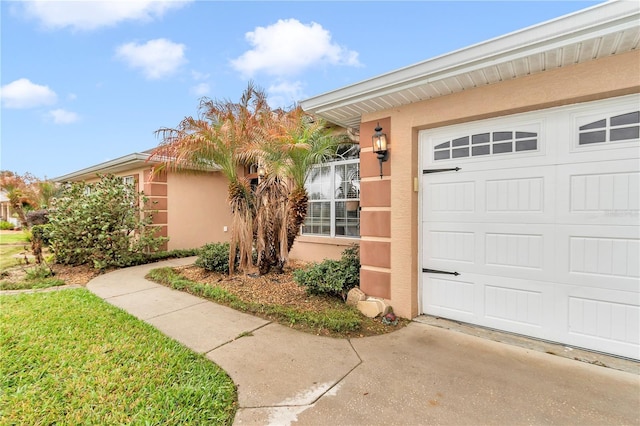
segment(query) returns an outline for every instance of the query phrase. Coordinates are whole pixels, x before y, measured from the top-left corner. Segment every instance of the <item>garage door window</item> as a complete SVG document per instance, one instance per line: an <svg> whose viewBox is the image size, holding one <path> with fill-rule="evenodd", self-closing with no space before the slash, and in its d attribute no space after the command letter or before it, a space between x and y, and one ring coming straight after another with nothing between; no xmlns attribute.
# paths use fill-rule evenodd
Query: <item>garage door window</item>
<svg viewBox="0 0 640 426"><path fill-rule="evenodd" d="M588 145L590 144L631 140L640 138L640 111L635 111L629 113L607 117L589 123L579 127L579 145Z"/></svg>
<svg viewBox="0 0 640 426"><path fill-rule="evenodd" d="M457 138L439 144L434 147L434 160L443 160L468 157L475 157L496 154L516 153L526 151L534 151L538 149L538 136L536 132L514 131L496 131L470 135Z"/></svg>

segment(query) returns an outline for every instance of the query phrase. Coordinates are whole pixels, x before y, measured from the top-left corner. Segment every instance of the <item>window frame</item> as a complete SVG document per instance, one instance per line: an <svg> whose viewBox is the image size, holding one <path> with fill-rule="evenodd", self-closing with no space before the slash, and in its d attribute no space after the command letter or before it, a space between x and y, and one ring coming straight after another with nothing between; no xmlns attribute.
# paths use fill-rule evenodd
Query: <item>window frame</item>
<svg viewBox="0 0 640 426"><path fill-rule="evenodd" d="M330 183L329 193L331 197L320 199L312 199L309 196L306 218L300 229L300 235L306 237L334 238L343 239L360 239L360 189L358 189L358 198L336 198L337 189L336 184L336 167L351 164L357 164L358 168L358 183L360 183L360 158L353 158L349 159L339 159L319 164L312 166L315 168L330 167L329 177ZM340 202L348 202L351 201L358 201L357 214L357 223L356 227L359 235L342 235L336 234L336 224L337 220L336 215L336 204ZM305 232L305 227L310 217L311 208L311 204L318 203L326 203L329 202L329 219L330 223L329 230L329 234Z"/></svg>

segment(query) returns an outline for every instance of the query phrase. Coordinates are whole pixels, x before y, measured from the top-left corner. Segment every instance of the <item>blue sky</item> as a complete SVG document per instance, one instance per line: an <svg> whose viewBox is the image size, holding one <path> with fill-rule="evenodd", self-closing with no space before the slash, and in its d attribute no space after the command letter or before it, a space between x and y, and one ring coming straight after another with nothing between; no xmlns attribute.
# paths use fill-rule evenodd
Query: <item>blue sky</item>
<svg viewBox="0 0 640 426"><path fill-rule="evenodd" d="M22 174L28 172L42 179L53 178L118 157L154 147L160 142L153 133L161 127L174 127L186 116L196 115L201 97L238 101L249 80L267 91L272 106L290 106L295 102L601 3L601 1L475 1L471 2L451 1L358 1L354 2L138 1L129 0L104 2L0 1L1 23L0 131L1 143L0 168Z"/></svg>

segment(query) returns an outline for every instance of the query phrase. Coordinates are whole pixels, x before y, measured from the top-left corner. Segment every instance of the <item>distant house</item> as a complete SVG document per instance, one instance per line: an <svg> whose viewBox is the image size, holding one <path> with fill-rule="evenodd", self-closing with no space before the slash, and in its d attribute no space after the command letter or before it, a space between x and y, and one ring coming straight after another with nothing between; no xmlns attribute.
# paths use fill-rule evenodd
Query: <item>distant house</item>
<svg viewBox="0 0 640 426"><path fill-rule="evenodd" d="M19 220L14 216L14 212L12 208L9 200L4 190L0 190L0 220L8 222L14 225L16 228L20 226Z"/></svg>
<svg viewBox="0 0 640 426"><path fill-rule="evenodd" d="M359 230L361 254L361 288L366 294L389 300L396 313L409 318L427 314L640 360L640 67L640 2L609 2L301 101L302 108L341 126L360 130ZM370 142L378 125L389 139L388 160L381 166ZM334 211L311 211L310 223L336 222ZM420 48L409 40L404 49ZM313 243L327 237L316 236Z"/></svg>

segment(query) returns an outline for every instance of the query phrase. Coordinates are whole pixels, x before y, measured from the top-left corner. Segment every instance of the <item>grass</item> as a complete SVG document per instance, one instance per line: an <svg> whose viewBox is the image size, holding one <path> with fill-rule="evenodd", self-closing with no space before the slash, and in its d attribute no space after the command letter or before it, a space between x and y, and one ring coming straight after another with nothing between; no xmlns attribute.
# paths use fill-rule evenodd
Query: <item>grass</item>
<svg viewBox="0 0 640 426"><path fill-rule="evenodd" d="M9 268L19 265L23 259L14 257L17 254L25 251L29 251L29 235L23 232L7 231L2 231L0 234L0 271L3 271ZM25 250L25 246L28 248Z"/></svg>
<svg viewBox="0 0 640 426"><path fill-rule="evenodd" d="M18 265L22 263L24 259L17 257L13 257L16 255L24 251L25 251L23 246L0 245L0 271L3 271L7 269Z"/></svg>
<svg viewBox="0 0 640 426"><path fill-rule="evenodd" d="M32 280L28 279L21 281L16 282L6 281L0 281L0 290L15 290L36 289L40 289L52 287L65 285L64 281L56 278L50 277L45 278L35 279Z"/></svg>
<svg viewBox="0 0 640 426"><path fill-rule="evenodd" d="M0 365L1 371L0 424L161 424L165 425L194 424L231 425L235 413L237 396L234 384L224 371L201 355L195 353L162 334L151 326L108 304L84 289L57 292L0 296Z"/></svg>
<svg viewBox="0 0 640 426"><path fill-rule="evenodd" d="M2 232L0 235L0 245L27 243L29 242L29 237L27 233L21 232L12 232L8 233Z"/></svg>
<svg viewBox="0 0 640 426"><path fill-rule="evenodd" d="M167 267L152 270L148 273L147 278L175 289L182 290L227 306L240 311L249 313L292 326L300 325L315 330L328 330L334 333L344 333L358 330L362 324L362 315L355 309L342 304L342 309L326 309L319 312L298 310L292 307L251 302L243 300L222 288L191 281L183 277L171 268Z"/></svg>

